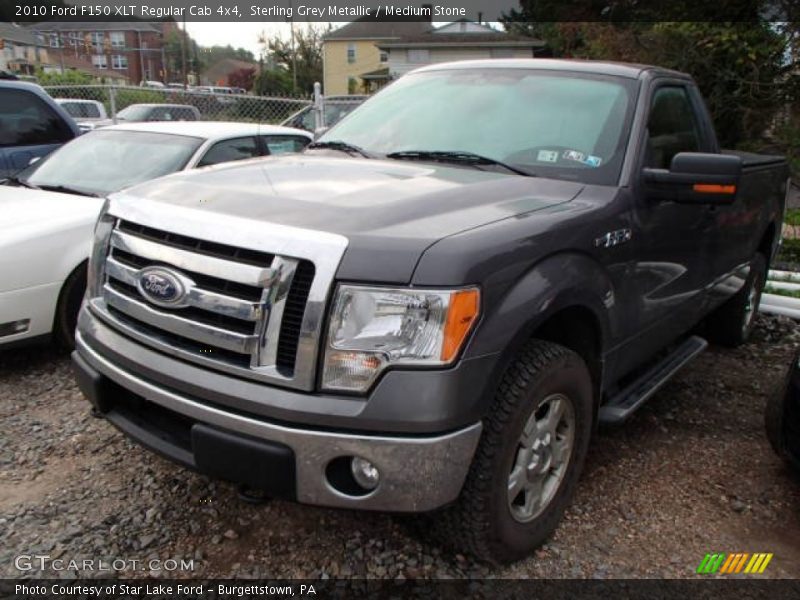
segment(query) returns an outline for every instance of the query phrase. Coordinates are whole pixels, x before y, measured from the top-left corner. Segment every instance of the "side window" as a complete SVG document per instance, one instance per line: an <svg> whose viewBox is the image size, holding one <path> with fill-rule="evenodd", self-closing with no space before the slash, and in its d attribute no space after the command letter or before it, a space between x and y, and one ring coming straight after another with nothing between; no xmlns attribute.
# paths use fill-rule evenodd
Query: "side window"
<svg viewBox="0 0 800 600"><path fill-rule="evenodd" d="M673 157L679 152L697 152L700 148L700 135L697 119L686 89L680 86L665 86L657 89L653 97L648 124L648 135L646 151L646 166L656 168L669 169Z"/></svg>
<svg viewBox="0 0 800 600"><path fill-rule="evenodd" d="M19 146L63 143L72 139L74 135L66 122L43 101L34 94L24 90L6 89L0 91L0 146Z"/></svg>
<svg viewBox="0 0 800 600"><path fill-rule="evenodd" d="M293 153L302 151L310 142L308 138L300 136L270 135L261 136L261 137L269 155L275 155L287 153Z"/></svg>
<svg viewBox="0 0 800 600"><path fill-rule="evenodd" d="M257 156L259 155L255 137L245 137L217 142L206 153L197 164L198 167L206 166L220 163L245 159Z"/></svg>
<svg viewBox="0 0 800 600"><path fill-rule="evenodd" d="M164 107L155 107L150 110L149 114L146 119L148 121L165 121L173 120L172 116L168 109Z"/></svg>
<svg viewBox="0 0 800 600"><path fill-rule="evenodd" d="M299 127L307 130L313 132L315 129L315 114L313 109L310 109L300 116L300 122Z"/></svg>
<svg viewBox="0 0 800 600"><path fill-rule="evenodd" d="M190 121L196 120L196 116L194 112L190 109L186 108L187 109L181 108L183 109L174 109L174 117L179 120L192 120Z"/></svg>

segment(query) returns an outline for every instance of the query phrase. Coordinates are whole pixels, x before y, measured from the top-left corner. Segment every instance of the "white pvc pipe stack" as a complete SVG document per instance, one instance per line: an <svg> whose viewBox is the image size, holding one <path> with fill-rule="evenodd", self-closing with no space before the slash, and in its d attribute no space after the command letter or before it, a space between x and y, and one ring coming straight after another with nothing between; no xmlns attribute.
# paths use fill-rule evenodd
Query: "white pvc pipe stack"
<svg viewBox="0 0 800 600"><path fill-rule="evenodd" d="M788 271L770 270L768 274L768 281L780 281L796 283L800 284L800 273Z"/></svg>
<svg viewBox="0 0 800 600"><path fill-rule="evenodd" d="M759 311L768 314L773 314L786 316L795 319L800 320L800 298L767 293L762 294ZM775 289L780 289L788 291L800 291L800 273L774 270L770 270L768 274L768 280L767 285Z"/></svg>

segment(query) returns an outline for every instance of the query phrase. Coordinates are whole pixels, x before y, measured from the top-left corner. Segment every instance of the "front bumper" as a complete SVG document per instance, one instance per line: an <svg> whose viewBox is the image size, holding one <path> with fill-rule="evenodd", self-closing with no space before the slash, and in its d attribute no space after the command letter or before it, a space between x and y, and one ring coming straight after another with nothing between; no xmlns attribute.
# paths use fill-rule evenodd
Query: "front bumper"
<svg viewBox="0 0 800 600"><path fill-rule="evenodd" d="M219 407L155 382L120 366L91 345L79 329L73 356L77 379L82 390L92 403L109 421L135 440L180 464L210 475L260 488L275 496L292 498L304 503L345 508L406 512L425 512L447 504L457 498L469 468L482 428L480 421L446 434L417 436L358 434L288 426ZM337 484L334 466L352 455L371 461L379 470L381 477L377 488L368 493L345 493ZM274 388L261 386L263 394L270 394Z"/></svg>

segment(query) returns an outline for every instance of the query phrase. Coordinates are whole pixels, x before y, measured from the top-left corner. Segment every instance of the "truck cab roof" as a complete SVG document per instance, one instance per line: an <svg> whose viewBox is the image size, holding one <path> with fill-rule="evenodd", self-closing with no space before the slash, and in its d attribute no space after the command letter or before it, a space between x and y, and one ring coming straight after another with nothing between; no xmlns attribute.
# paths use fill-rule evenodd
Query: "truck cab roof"
<svg viewBox="0 0 800 600"><path fill-rule="evenodd" d="M528 69L608 75L633 79L637 79L647 72L656 75L690 80L690 76L680 72L655 66L631 63L570 59L532 59L491 59L464 61L434 64L415 70L417 73L421 72L462 69Z"/></svg>

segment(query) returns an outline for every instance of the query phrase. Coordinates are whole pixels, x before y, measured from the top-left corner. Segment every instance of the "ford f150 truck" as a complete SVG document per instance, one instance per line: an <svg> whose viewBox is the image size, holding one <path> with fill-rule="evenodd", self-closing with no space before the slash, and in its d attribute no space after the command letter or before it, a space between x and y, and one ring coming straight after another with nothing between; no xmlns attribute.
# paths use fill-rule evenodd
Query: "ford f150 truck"
<svg viewBox="0 0 800 600"><path fill-rule="evenodd" d="M788 179L787 164L780 158L721 152L708 113L690 76L648 66L552 60L495 60L434 65L406 75L355 110L299 156L247 162L170 176L112 195L96 227L86 300L79 318L74 359L80 386L97 411L138 442L191 469L305 503L354 509L431 513L432 528L452 545L491 561L510 561L526 555L553 531L574 492L596 423L623 421L711 340L735 346L748 339L769 263L778 245Z"/></svg>

